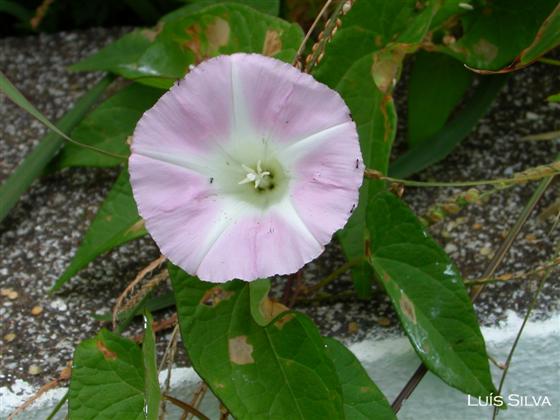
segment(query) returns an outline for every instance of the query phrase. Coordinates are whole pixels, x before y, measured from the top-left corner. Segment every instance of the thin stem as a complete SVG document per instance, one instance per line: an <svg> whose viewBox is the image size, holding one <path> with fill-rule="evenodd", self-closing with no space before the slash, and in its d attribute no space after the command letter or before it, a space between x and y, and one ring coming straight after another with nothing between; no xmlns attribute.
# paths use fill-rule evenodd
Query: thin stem
<svg viewBox="0 0 560 420"><path fill-rule="evenodd" d="M557 258L546 262L542 265L531 271L512 274L506 277L502 276L488 278L484 278L473 280L465 280L464 284L468 286L480 285L482 284L501 283L511 281L519 281L531 276L551 269L560 263L560 258Z"/></svg>
<svg viewBox="0 0 560 420"><path fill-rule="evenodd" d="M519 216L515 224L509 231L507 236L499 248L491 261L482 277L485 278L489 278L493 276L498 267L501 263L524 225L549 186L555 176L551 176L542 180ZM473 301L477 299L484 287L484 285L479 285L471 288L471 298Z"/></svg>
<svg viewBox="0 0 560 420"><path fill-rule="evenodd" d="M305 298L296 300L298 304L310 304L334 301L345 298L355 296L355 292L351 290L347 290L336 293L330 294L326 293L322 293L312 298L308 299Z"/></svg>
<svg viewBox="0 0 560 420"><path fill-rule="evenodd" d="M117 300L113 309L113 315L112 319L113 323L113 329L115 329L117 322L119 313L121 309L124 300L132 291L138 284L144 280L144 278L160 267L166 260L166 256L160 255L161 256L151 262L136 275L132 282L129 283L125 289L119 296Z"/></svg>
<svg viewBox="0 0 560 420"><path fill-rule="evenodd" d="M51 122L33 105L28 101L25 97L11 82L0 70L0 90L8 96L15 104L19 106L48 128L61 137L69 142L81 147L106 155L117 158L127 160L127 156L115 154L98 148L94 146L76 141L71 138L62 130ZM107 75L101 82L103 82L108 79L113 80L115 76L111 75Z"/></svg>
<svg viewBox="0 0 560 420"><path fill-rule="evenodd" d="M197 409L193 407L189 404L168 395L164 394L163 397L178 407L192 414L202 420L210 420L209 418L202 413Z"/></svg>
<svg viewBox="0 0 560 420"><path fill-rule="evenodd" d="M487 185L502 185L515 184L530 181L535 181L547 177L556 175L560 173L560 165L556 162L549 165L543 165L520 173L508 178L502 178L485 180L467 181L444 182L438 181L417 181L390 177L384 175L378 171L369 169L365 169L364 176L368 178L383 180L402 184L406 186L415 187L471 187Z"/></svg>
<svg viewBox="0 0 560 420"><path fill-rule="evenodd" d="M166 361L168 365L167 373L163 389L163 393L167 393L170 388L172 369L173 362L175 358L176 353L178 336L179 332L179 324L177 324L174 329L172 333L169 341L167 345L158 370L158 375L162 371ZM166 410L166 399L161 399L160 406L160 412L159 419L162 420L165 418Z"/></svg>
<svg viewBox="0 0 560 420"><path fill-rule="evenodd" d="M314 293L323 288L335 280L341 275L351 268L355 266L364 261L364 257L360 256L350 260L345 263L327 276L314 285L308 288L307 294Z"/></svg>
<svg viewBox="0 0 560 420"><path fill-rule="evenodd" d="M333 31L337 24L337 20L347 0L340 0L333 12L331 16L327 22L323 31L323 38L319 42L318 48L312 52L311 58L309 62L305 64L305 72L310 73L314 66L317 64L319 57L323 51Z"/></svg>
<svg viewBox="0 0 560 420"><path fill-rule="evenodd" d="M554 174L542 180L519 216L515 224L508 233L508 235L501 245L483 274L483 278L492 277L498 267L513 244L521 229L527 221L530 215L550 184L554 176ZM427 372L427 369L423 363L412 376L396 398L392 405L395 413L397 413L401 407L403 402L408 399ZM484 285L479 285L471 288L471 298L473 302L480 294L483 291ZM560 158L558 154L556 161Z"/></svg>
<svg viewBox="0 0 560 420"><path fill-rule="evenodd" d="M136 304L134 308L129 311L126 316L122 321L118 323L116 330L114 327L114 332L119 335L123 333L126 328L130 325L136 316L138 309L144 305L148 298L151 294L151 290Z"/></svg>
<svg viewBox="0 0 560 420"><path fill-rule="evenodd" d="M547 64L548 64L556 66L560 66L560 60L557 60L544 57L542 57L537 60L538 61Z"/></svg>
<svg viewBox="0 0 560 420"><path fill-rule="evenodd" d="M529 135L522 137L521 140L530 141L549 141L558 139L560 136L560 129L555 131L543 132L541 133Z"/></svg>
<svg viewBox="0 0 560 420"><path fill-rule="evenodd" d="M304 49L308 41L320 20L330 6L333 0L327 0L307 32L296 53L294 60L292 64L295 66L299 60Z"/></svg>
<svg viewBox="0 0 560 420"><path fill-rule="evenodd" d="M208 391L208 387L206 383L205 382L201 382L199 386L195 392L193 393L193 397L191 401L191 406L198 409L198 408L205 396L207 391ZM190 420L193 416L188 413L184 413L180 420Z"/></svg>
<svg viewBox="0 0 560 420"><path fill-rule="evenodd" d="M28 189L35 179L40 176L51 159L57 154L64 143L64 139L55 132L50 131L42 138L38 144L24 159L6 181L0 186L0 222L5 218L24 192ZM113 76L107 76L102 79L92 88L79 99L70 111L69 111L57 122L57 126L63 131L70 131L83 119L86 114L104 92L113 80Z"/></svg>
<svg viewBox="0 0 560 420"><path fill-rule="evenodd" d="M396 397L391 406L395 414L399 411L403 404L405 400L409 398L412 393L418 385L427 372L428 371L427 367L423 364L421 364L414 373L403 388L397 397Z"/></svg>
<svg viewBox="0 0 560 420"><path fill-rule="evenodd" d="M53 409L49 415L46 419L47 420L52 420L64 405L68 399L68 390L61 399L56 405Z"/></svg>
<svg viewBox="0 0 560 420"><path fill-rule="evenodd" d="M511 184L507 185L494 187L486 191L481 192L476 189L471 188L466 192L462 192L446 199L431 206L420 218L427 226L431 226L443 220L450 215L455 215L464 208L471 204L481 204L492 195L514 186L516 184Z"/></svg>
<svg viewBox="0 0 560 420"><path fill-rule="evenodd" d="M526 313L519 330L515 338L505 363L505 367L502 374L499 385L498 390L498 395L501 395L504 383L510 367L513 356L519 342L524 329L532 312L538 301L538 298L548 277L550 273L550 268L542 278L539 283L536 291L530 303ZM494 420L496 418L499 408L498 406L494 406L493 414L492 419ZM557 246L557 249L554 256L558 256L560 250L560 246Z"/></svg>
<svg viewBox="0 0 560 420"><path fill-rule="evenodd" d="M494 365L501 370L504 370L505 367L506 366L498 362L495 358L490 355L488 355L488 360Z"/></svg>

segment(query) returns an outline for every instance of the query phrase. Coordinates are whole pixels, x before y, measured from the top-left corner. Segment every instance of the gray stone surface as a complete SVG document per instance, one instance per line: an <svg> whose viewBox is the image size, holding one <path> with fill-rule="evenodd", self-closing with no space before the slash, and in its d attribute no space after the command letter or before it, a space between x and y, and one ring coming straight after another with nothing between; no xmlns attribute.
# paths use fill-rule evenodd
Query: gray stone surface
<svg viewBox="0 0 560 420"><path fill-rule="evenodd" d="M47 291L69 262L90 220L117 174L116 170L73 169L46 176L36 182L0 227L0 287L14 289L19 295L14 299L0 295L0 316L2 320L2 350L0 385L8 385L18 378L41 385L70 360L74 346L82 339L94 334L103 325L92 318L91 313L109 311L116 297L139 270L159 254L150 239L143 239L125 246L98 260L77 276L56 296L48 296ZM560 82L557 68L538 64L513 76L489 114L469 137L449 158L422 174L420 179L457 180L496 178L536 165L550 162L558 152L558 141L527 142L520 139L524 135L560 129L560 105L545 102L546 95L560 91ZM0 68L29 99L52 120L60 117L82 93L99 79L100 74L68 74L65 67L115 39L123 30L95 30L25 38L0 40ZM468 278L479 277L490 259L487 250L494 250L503 239L502 235L513 223L536 184L528 184L494 195L484 206L471 206L432 228L434 235L447 249ZM396 320L385 297L377 289L374 297L366 302L351 298L303 307L320 325L324 333L355 341L370 333L382 335L397 329ZM44 128L5 98L0 96L0 181L4 179L45 132ZM550 257L554 238L558 240L558 230L549 233L553 222L532 217L502 267L503 272L527 270ZM527 281L490 286L476 305L483 324L494 324L505 316L507 309L523 313L535 282ZM328 246L327 253L304 269L304 279L311 281L319 280L343 262L337 245ZM443 200L458 190L410 188L403 197L417 212L422 212L434 202ZM544 288L536 316L544 317L558 309L558 270ZM349 275L344 275L327 290L337 292L351 289ZM547 193L535 215L558 197L558 182ZM405 97L402 88L398 98L403 123ZM42 306L44 312L34 317L30 312L36 304ZM32 364L40 368L38 374L30 374ZM4 337L11 332L16 335L9 343ZM281 289L286 279L279 279L277 289Z"/></svg>

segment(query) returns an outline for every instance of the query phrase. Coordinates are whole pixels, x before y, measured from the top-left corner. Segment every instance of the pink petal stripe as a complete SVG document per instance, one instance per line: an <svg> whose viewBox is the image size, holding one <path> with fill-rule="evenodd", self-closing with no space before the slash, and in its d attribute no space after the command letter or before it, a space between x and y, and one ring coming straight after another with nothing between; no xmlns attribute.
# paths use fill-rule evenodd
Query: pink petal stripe
<svg viewBox="0 0 560 420"><path fill-rule="evenodd" d="M295 272L308 261L318 256L324 248L315 241L307 239L298 231L280 214L271 212L260 216L248 216L237 221L221 235L203 261L196 274L205 281L221 282L227 279L235 278L249 281L254 279L267 277L277 274L287 274Z"/></svg>
<svg viewBox="0 0 560 420"><path fill-rule="evenodd" d="M214 150L217 145L229 142L231 135L232 110L231 63L230 57L221 56L202 63L191 71L186 77L164 94L152 108L144 113L135 130L133 138L132 150L158 150L164 148L175 152L182 151L187 154L198 154Z"/></svg>
<svg viewBox="0 0 560 420"><path fill-rule="evenodd" d="M253 54L236 54L231 57L232 61L234 90L238 90L243 93L244 98L239 98L239 101L243 100L250 118L252 125L258 129L261 135L268 139L282 143L291 143L328 128L351 120L349 110L339 94L325 85L318 82L311 76L303 73L286 63L274 59Z"/></svg>
<svg viewBox="0 0 560 420"><path fill-rule="evenodd" d="M134 195L141 216L145 221L146 227L158 245L162 253L173 262L192 274L196 270L205 252L203 247L213 227L223 215L223 200L216 196L208 178L180 167L133 153L129 160L129 167Z"/></svg>
<svg viewBox="0 0 560 420"><path fill-rule="evenodd" d="M294 173L290 193L295 208L302 220L319 242L325 244L329 242L333 234L344 226L357 204L359 196L359 188L362 182L364 169L358 144L356 131L353 123L339 126L323 139L314 147L302 148L293 169Z"/></svg>

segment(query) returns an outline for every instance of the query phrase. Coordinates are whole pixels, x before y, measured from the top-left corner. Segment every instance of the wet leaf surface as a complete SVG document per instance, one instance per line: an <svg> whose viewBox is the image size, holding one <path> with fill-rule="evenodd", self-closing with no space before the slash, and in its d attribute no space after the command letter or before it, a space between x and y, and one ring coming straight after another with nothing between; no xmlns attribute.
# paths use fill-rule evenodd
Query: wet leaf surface
<svg viewBox="0 0 560 420"><path fill-rule="evenodd" d="M368 419L373 420L384 420L397 419L389 403L381 391L371 379L354 354L341 343L334 339L325 337L324 341L327 349L327 353L333 362L335 366L342 388L345 418L348 420Z"/></svg>
<svg viewBox="0 0 560 420"><path fill-rule="evenodd" d="M490 374L485 345L473 307L458 270L451 260L435 241L429 237L413 212L395 196L389 193L381 193L370 199L367 211L367 223L371 239L370 262L391 300L406 333L416 352L429 369L450 385L466 393L478 396L486 396L495 391Z"/></svg>

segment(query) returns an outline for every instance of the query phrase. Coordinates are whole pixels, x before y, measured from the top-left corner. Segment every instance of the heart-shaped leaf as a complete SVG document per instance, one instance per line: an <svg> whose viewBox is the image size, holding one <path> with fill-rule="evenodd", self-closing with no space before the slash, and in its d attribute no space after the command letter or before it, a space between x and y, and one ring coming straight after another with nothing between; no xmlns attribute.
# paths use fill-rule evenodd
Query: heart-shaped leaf
<svg viewBox="0 0 560 420"><path fill-rule="evenodd" d="M75 350L73 362L72 375L69 390L69 418L78 420L104 418L121 419L145 419L145 377L142 350L132 341L104 329L95 337L81 342Z"/></svg>
<svg viewBox="0 0 560 420"><path fill-rule="evenodd" d="M222 54L230 54L236 52L255 52L286 60L292 59L302 39L303 35L300 27L243 5L226 3L209 6L191 13L178 13L163 18L153 30L135 30L92 56L74 65L71 69L79 71L92 71L101 70L110 71L145 84L166 88L185 75L190 66L198 63L205 59Z"/></svg>
<svg viewBox="0 0 560 420"><path fill-rule="evenodd" d="M176 267L169 267L170 273L175 294L180 325L184 344L194 368L228 409L234 417L255 419L274 418L306 419L311 418L335 419L344 417L340 384L333 364L327 354L321 337L315 325L304 315L292 312L286 312L264 327L257 324L251 314L250 291L247 282L233 281L224 284L206 283L187 275Z"/></svg>
<svg viewBox="0 0 560 420"><path fill-rule="evenodd" d="M490 2L473 3L473 10L463 14L456 25L456 29L449 29L449 34L460 29L460 35L445 45L437 45L433 47L456 57L472 68L484 70L497 71L510 66L516 61L530 62L546 51L559 43L558 34L558 12L553 10L559 6L557 0L542 0L531 2L524 0L494 0ZM516 59L524 50L532 45L531 50L526 52L526 57L520 57Z"/></svg>

